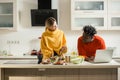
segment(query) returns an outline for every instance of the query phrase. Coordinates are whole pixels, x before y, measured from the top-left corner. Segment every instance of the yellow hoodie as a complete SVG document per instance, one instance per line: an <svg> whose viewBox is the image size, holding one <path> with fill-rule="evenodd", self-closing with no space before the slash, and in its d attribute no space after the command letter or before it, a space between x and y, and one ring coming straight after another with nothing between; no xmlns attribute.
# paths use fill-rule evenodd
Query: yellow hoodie
<svg viewBox="0 0 120 80"><path fill-rule="evenodd" d="M41 42L41 51L43 55L43 59L47 59L51 57L54 53L54 51L59 55L61 55L61 53L59 53L60 49L64 46L66 46L66 39L64 34L63 31L62 31L58 29L57 28L54 32L53 30L52 32L47 29L46 30L42 35ZM63 52L65 53L68 51L66 50Z"/></svg>

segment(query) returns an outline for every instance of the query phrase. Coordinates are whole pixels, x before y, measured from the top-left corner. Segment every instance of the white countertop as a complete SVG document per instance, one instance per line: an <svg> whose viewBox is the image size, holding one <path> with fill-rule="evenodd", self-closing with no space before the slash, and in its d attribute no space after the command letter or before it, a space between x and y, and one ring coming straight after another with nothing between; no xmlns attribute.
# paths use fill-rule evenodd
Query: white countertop
<svg viewBox="0 0 120 80"><path fill-rule="evenodd" d="M5 59L9 58L11 59L14 58L12 59L18 58L22 58L20 59L25 58L30 58L37 59L37 56L35 55L24 55L26 56L21 55L19 56L0 56L0 59Z"/></svg>
<svg viewBox="0 0 120 80"><path fill-rule="evenodd" d="M106 63L92 63L84 61L83 63L78 64L74 64L70 63L66 65L60 65L46 64L37 64L37 60L3 60L1 61L0 59L1 65L0 63L0 68L116 68L120 67L120 62L118 62L114 60L110 61L112 62Z"/></svg>
<svg viewBox="0 0 120 80"><path fill-rule="evenodd" d="M31 58L36 59L37 57L37 55L22 55L18 56L0 56L0 59L6 59L9 58L11 59L14 58L12 59L17 58L22 58L20 59L25 58ZM120 59L120 56L114 56L113 59Z"/></svg>

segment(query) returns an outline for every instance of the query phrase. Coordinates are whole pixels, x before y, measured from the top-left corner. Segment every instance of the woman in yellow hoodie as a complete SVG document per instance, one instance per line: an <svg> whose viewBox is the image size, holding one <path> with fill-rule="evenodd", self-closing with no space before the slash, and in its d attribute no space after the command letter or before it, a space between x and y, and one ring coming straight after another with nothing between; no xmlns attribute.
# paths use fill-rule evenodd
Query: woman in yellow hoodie
<svg viewBox="0 0 120 80"><path fill-rule="evenodd" d="M57 23L55 18L51 17L49 18L45 21L45 25L46 27L45 32L43 32L41 39L41 52L43 55L42 63L43 62L44 63L45 62L51 57L55 55L61 56L65 53L67 52L66 41L66 39L63 31L59 30L57 27Z"/></svg>

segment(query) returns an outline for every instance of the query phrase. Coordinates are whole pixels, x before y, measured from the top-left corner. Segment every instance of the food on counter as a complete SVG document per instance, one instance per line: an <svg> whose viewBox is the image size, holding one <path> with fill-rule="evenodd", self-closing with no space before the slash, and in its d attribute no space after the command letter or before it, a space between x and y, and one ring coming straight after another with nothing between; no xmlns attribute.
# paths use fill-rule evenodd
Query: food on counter
<svg viewBox="0 0 120 80"><path fill-rule="evenodd" d="M57 65L62 65L66 62L65 61L64 57L59 56L55 56L50 58L52 64Z"/></svg>
<svg viewBox="0 0 120 80"><path fill-rule="evenodd" d="M74 51L72 51L71 54L71 56L76 56L74 57L78 56L78 52Z"/></svg>
<svg viewBox="0 0 120 80"><path fill-rule="evenodd" d="M84 56L80 56L79 57L78 52L74 51L72 52L71 53L70 62L76 64L82 63L84 60Z"/></svg>
<svg viewBox="0 0 120 80"><path fill-rule="evenodd" d="M71 55L77 55L77 52L73 51L72 53L71 51Z"/></svg>
<svg viewBox="0 0 120 80"><path fill-rule="evenodd" d="M65 63L65 59L63 57L59 56L54 56L49 59L45 59L47 60L42 61L42 64L48 64L59 65L63 65Z"/></svg>
<svg viewBox="0 0 120 80"><path fill-rule="evenodd" d="M47 60L42 61L42 64L50 64L50 59L45 59Z"/></svg>
<svg viewBox="0 0 120 80"><path fill-rule="evenodd" d="M82 56L67 56L71 59L70 60L69 62L66 62L66 59L64 57L58 56L54 56L49 59L47 59L41 63L44 64L48 64L59 65L63 65L69 63L78 64L83 62L84 61L84 57Z"/></svg>
<svg viewBox="0 0 120 80"><path fill-rule="evenodd" d="M71 57L71 63L78 64L83 62L84 61L84 57L82 56L79 56L75 57Z"/></svg>
<svg viewBox="0 0 120 80"><path fill-rule="evenodd" d="M57 65L61 65L65 64L65 61L64 60L60 60L52 64Z"/></svg>
<svg viewBox="0 0 120 80"><path fill-rule="evenodd" d="M51 62L51 63L55 62L57 56L54 56L50 58Z"/></svg>

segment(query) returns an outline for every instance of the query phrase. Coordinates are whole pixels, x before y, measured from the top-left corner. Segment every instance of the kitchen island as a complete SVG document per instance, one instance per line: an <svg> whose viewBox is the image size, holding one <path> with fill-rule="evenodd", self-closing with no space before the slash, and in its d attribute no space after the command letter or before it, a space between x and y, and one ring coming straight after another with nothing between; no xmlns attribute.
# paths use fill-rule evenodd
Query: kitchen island
<svg viewBox="0 0 120 80"><path fill-rule="evenodd" d="M33 59L37 59L37 56L35 55L23 55L19 56L0 56L0 60L22 60L22 59L26 60L30 59L28 60Z"/></svg>
<svg viewBox="0 0 120 80"><path fill-rule="evenodd" d="M1 80L28 80L26 79L31 80L118 80L118 68L120 67L120 63L113 60L109 63L103 63L93 64L95 63L84 62L80 64L74 64L70 63L66 65L56 65L48 64L42 65L44 64L37 64L37 62L36 60L28 61L21 61L23 62L15 60L13 61L9 60L11 61L4 61L4 62L0 64L1 76ZM16 63L17 62L19 63Z"/></svg>

